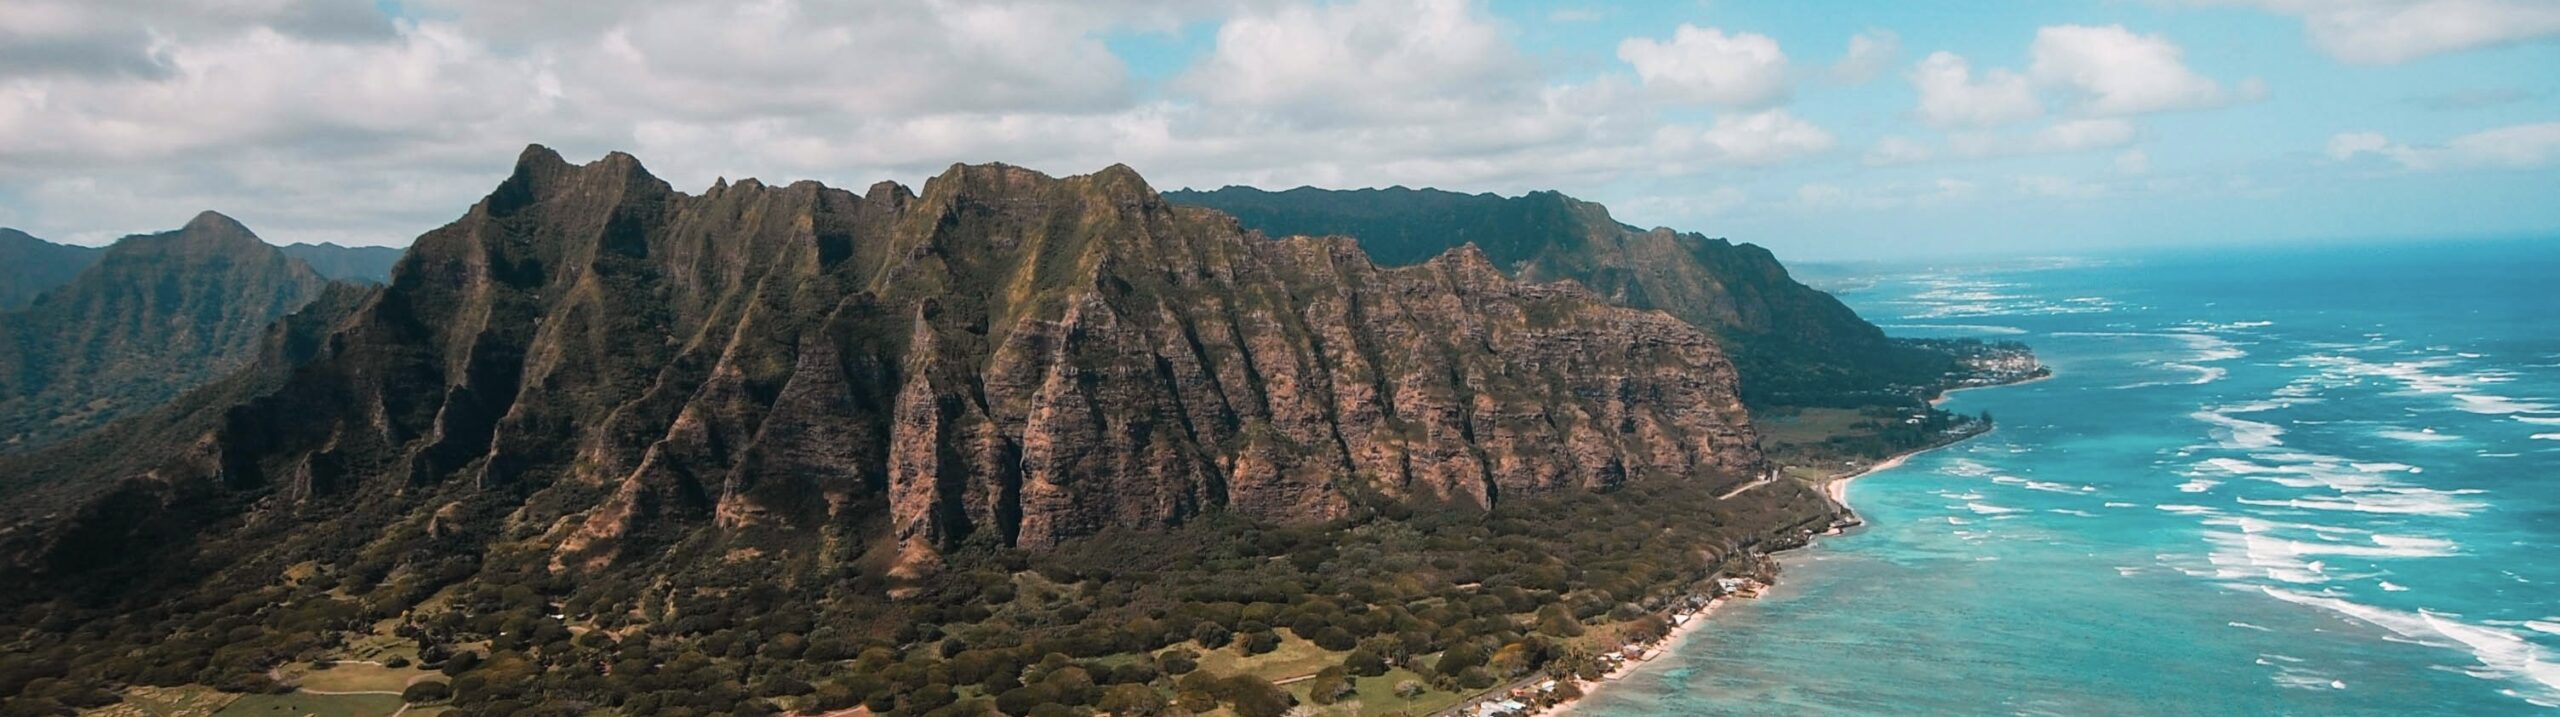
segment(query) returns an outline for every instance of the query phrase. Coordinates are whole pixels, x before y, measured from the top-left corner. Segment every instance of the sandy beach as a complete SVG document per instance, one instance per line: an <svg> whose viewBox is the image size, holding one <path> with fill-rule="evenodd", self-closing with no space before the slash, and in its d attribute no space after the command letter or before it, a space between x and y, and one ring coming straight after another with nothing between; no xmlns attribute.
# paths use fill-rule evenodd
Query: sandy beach
<svg viewBox="0 0 2560 717"><path fill-rule="evenodd" d="M1576 686L1582 691L1583 697L1562 702L1527 713L1533 715L1560 715L1570 713L1574 707L1603 686L1621 679L1668 656L1689 637L1701 631L1709 621L1708 617L1733 598L1719 598L1710 601L1686 622L1674 628L1649 648L1654 656L1649 660L1624 662L1595 680L1577 681Z"/></svg>
<svg viewBox="0 0 2560 717"><path fill-rule="evenodd" d="M1584 696L1528 712L1532 715L1560 715L1570 713L1582 700L1587 699L1598 690L1672 653L1688 638L1704 628L1715 611L1733 598L1720 598L1711 601L1687 622L1674 628L1661 640L1650 647L1654 659L1626 662L1595 680L1576 682ZM1839 475L1823 484L1822 489L1829 498L1845 508L1849 507L1846 492L1849 483L1864 476L1902 466L1912 457L1962 443L1984 435L1985 431L1956 440L1894 455L1851 472ZM1944 391L1930 401L1931 406L1940 405L1958 391L2025 385L2052 378L2052 373L2018 382L1959 388Z"/></svg>

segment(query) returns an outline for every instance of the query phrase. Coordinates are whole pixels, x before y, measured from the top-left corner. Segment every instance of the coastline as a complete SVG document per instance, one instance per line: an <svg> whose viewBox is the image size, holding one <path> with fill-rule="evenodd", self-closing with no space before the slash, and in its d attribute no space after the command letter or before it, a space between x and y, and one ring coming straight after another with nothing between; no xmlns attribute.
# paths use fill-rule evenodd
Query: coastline
<svg viewBox="0 0 2560 717"><path fill-rule="evenodd" d="M1735 598L1719 597L1710 600L1686 622L1677 626L1647 648L1650 659L1624 662L1594 680L1573 680L1581 695L1521 713L1533 717L1569 714L1601 689L1619 681L1676 650L1688 638L1701 631L1716 610ZM1821 485L1821 492L1849 515L1847 521L1821 534L1825 536L1839 534L1844 527L1854 527L1861 522L1845 496L1850 481L1875 473L1899 467L1915 456L1967 442L1996 430L1996 424L1991 428L1942 442L1898 453L1854 471L1838 474ZM2054 378L2048 366L2045 374L2019 381L1946 389L1928 401L1930 406L1938 406L1960 391L2018 386ZM1774 581L1760 590L1762 595L1776 586ZM1480 697L1461 702L1460 707L1476 702ZM1810 540L1791 551L1812 546Z"/></svg>

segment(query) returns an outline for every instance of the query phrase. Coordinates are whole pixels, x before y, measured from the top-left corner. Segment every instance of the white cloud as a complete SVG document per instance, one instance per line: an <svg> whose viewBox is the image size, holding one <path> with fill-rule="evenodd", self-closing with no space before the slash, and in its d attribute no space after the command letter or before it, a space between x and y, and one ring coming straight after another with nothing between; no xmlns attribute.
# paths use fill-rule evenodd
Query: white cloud
<svg viewBox="0 0 2560 717"><path fill-rule="evenodd" d="M1750 194L1734 186L1718 186L1703 192L1668 195L1644 196L1611 203L1612 214L1629 223L1681 226L1688 221L1723 215L1748 203Z"/></svg>
<svg viewBox="0 0 2560 717"><path fill-rule="evenodd" d="M2139 149L2131 149L2118 154L2115 160L2115 168L2119 174L2131 176L2145 174L2150 171L2150 160L2147 154Z"/></svg>
<svg viewBox="0 0 2560 717"><path fill-rule="evenodd" d="M2092 198L2105 194L2105 188L2098 185L2070 178L2046 175L2032 175L2017 177L2016 186L2020 192L2032 196L2069 199L2081 199Z"/></svg>
<svg viewBox="0 0 2560 717"><path fill-rule="evenodd" d="M1899 36L1888 30L1877 29L1865 31L1851 37L1845 55L1831 67L1832 76L1839 81L1854 84L1870 81L1894 64L1901 52Z"/></svg>
<svg viewBox="0 0 2560 717"><path fill-rule="evenodd" d="M2339 133L2332 137L2327 146L2327 152L2332 159L2343 161L2367 152L2380 152L2392 146L2387 137L2378 133L2365 132Z"/></svg>
<svg viewBox="0 0 2560 717"><path fill-rule="evenodd" d="M1712 165L1762 166L1829 151L1836 146L1836 139L1830 132L1780 108L1750 113L1728 113L1720 116L1705 130L1666 126L1656 147L1672 156L1693 158Z"/></svg>
<svg viewBox="0 0 2560 717"><path fill-rule="evenodd" d="M2545 0L2232 0L2272 11L2301 17L2312 40L2326 53L2348 62L2369 64L2396 63L2437 54L2514 43L2560 35L2560 4Z"/></svg>
<svg viewBox="0 0 2560 717"><path fill-rule="evenodd" d="M2472 169L2532 169L2560 164L2560 121L2502 127L2455 137L2441 145L2417 146L2394 143L2379 133L2344 133L2334 136L2327 145L2331 158L2345 161L2367 154L2375 154L2391 159L2409 170L2426 171Z"/></svg>
<svg viewBox="0 0 2560 717"><path fill-rule="evenodd" d="M1935 159L1975 160L2039 155L2066 154L2125 147L2140 139L2141 131L2131 122L2116 117L2057 121L2031 130L2012 128L1958 131L1947 134L1944 150L1900 136L1886 136L1869 148L1861 161L1868 166L1893 166L1919 163Z"/></svg>
<svg viewBox="0 0 2560 717"><path fill-rule="evenodd" d="M1634 68L1646 88L1672 100L1744 108L1764 107L1784 100L1788 94L1788 62L1777 42L1768 36L1751 33L1726 34L1723 30L1682 24L1668 42L1641 37L1624 39L1617 48L1617 56Z"/></svg>
<svg viewBox="0 0 2560 717"><path fill-rule="evenodd" d="M2081 97L2080 110L2092 115L2124 115L2219 106L2235 99L2220 84L2193 72L2185 65L2182 48L2160 35L2138 35L2120 26L2085 26L2067 25L2040 28L2030 48L2030 75L2038 84L2070 90Z"/></svg>
<svg viewBox="0 0 2560 717"><path fill-rule="evenodd" d="M1211 105L1273 112L1303 120L1335 120L1421 114L1460 116L1479 110L1481 103L1534 95L1538 90L1535 68L1511 46L1494 20L1466 0L1362 0L1336 5L1289 4L1232 18L1220 27L1212 56L1176 83Z"/></svg>
<svg viewBox="0 0 2560 717"><path fill-rule="evenodd" d="M2042 114L2042 106L2026 78L2008 70L1992 69L1976 80L1965 57L1941 50L1927 56L1911 71L1910 80L1919 95L1918 117L1925 123L1941 128L1988 127L2034 118Z"/></svg>
<svg viewBox="0 0 2560 717"><path fill-rule="evenodd" d="M2119 119L2084 119L2059 122L2044 128L2033 134L2027 145L2027 153L2066 153L2123 146L2134 141L2139 133L2132 123Z"/></svg>
<svg viewBox="0 0 2560 717"><path fill-rule="evenodd" d="M1846 188L1832 183L1811 183L1799 186L1793 206L1803 211L1834 211L1838 210L1883 211L1936 207L1968 201L1979 195L1975 182L1949 177L1940 177L1925 181L1895 182L1861 188Z"/></svg>
<svg viewBox="0 0 2560 717"><path fill-rule="evenodd" d="M1869 166L1889 166L1909 164L1925 161L1935 156L1935 152L1925 145L1908 139L1896 136L1889 136L1876 141L1862 161Z"/></svg>

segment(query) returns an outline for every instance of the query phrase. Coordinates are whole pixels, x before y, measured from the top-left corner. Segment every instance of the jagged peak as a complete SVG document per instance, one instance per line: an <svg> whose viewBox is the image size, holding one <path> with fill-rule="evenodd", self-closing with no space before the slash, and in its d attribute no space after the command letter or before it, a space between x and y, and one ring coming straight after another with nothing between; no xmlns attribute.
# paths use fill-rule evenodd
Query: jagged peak
<svg viewBox="0 0 2560 717"><path fill-rule="evenodd" d="M537 143L529 144L520 153L516 163L516 170L520 175L528 170L565 170L571 166L558 152L546 146Z"/></svg>

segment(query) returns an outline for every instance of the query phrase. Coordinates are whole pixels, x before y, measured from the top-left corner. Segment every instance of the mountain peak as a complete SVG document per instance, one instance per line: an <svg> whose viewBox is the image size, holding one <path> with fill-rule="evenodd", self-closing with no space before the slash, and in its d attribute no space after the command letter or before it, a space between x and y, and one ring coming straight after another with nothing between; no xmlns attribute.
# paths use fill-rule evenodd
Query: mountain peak
<svg viewBox="0 0 2560 717"><path fill-rule="evenodd" d="M215 232L226 234L250 234L249 230L235 219L214 210L206 210L197 214L181 227L181 232L193 234Z"/></svg>

